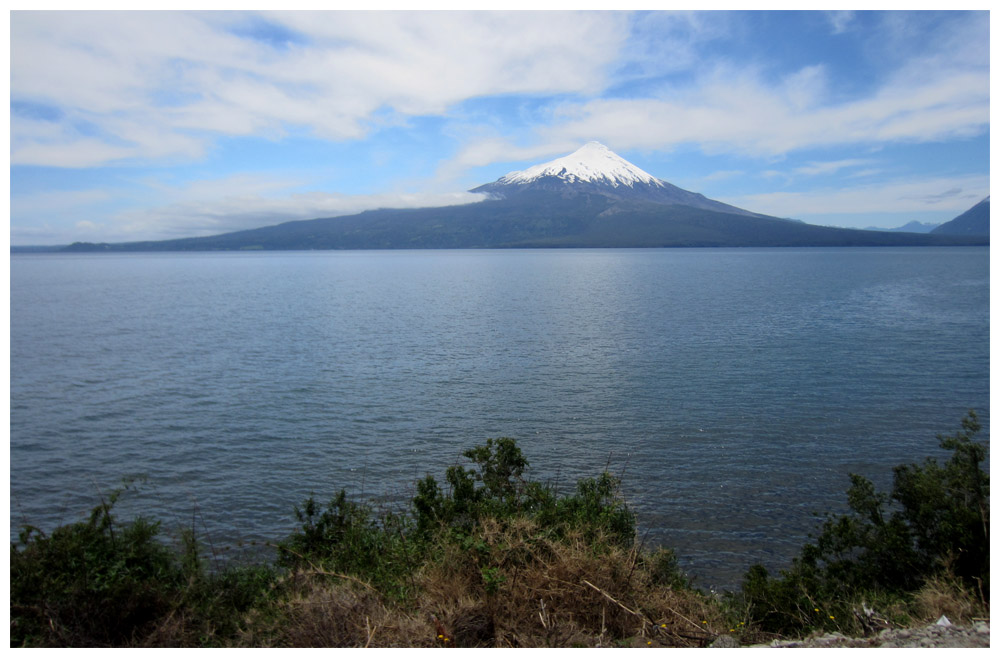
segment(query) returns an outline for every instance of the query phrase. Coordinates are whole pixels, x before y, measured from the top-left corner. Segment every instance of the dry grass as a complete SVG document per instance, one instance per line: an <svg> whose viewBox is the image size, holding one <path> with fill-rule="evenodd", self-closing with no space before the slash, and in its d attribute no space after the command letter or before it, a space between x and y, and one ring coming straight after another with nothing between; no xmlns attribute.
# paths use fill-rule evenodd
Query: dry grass
<svg viewBox="0 0 1000 658"><path fill-rule="evenodd" d="M375 591L353 579L339 578L320 571L302 571L288 576L284 584L288 597L248 616L238 646L273 647L693 647L706 646L719 635L731 635L719 604L695 591L660 586L635 549L609 548L607 544L586 542L576 536L557 541L537 536L535 525L521 519L507 527L490 521L483 529L482 542L474 551L443 542L438 559L415 576L421 594L409 602L388 602ZM945 614L954 623L968 624L989 614L981 599L951 579L937 578L927 583L913 598L913 611L926 624ZM483 568L497 567L488 587L483 577ZM480 561L487 554L491 559L488 565Z"/></svg>
<svg viewBox="0 0 1000 658"><path fill-rule="evenodd" d="M283 585L289 594L281 601L249 615L239 641L242 646L268 647L433 647L433 626L429 621L386 605L376 592L356 582L336 578L321 572L303 571L289 575Z"/></svg>
<svg viewBox="0 0 1000 658"><path fill-rule="evenodd" d="M443 541L436 559L415 576L420 594L409 603L388 603L373 591L357 583L305 571L294 576L293 594L280 604L278 614L268 621L257 615L246 627L258 629L244 635L241 644L256 646L347 647L427 647L431 646L492 647L704 646L725 628L717 606L694 591L671 589L655 583L637 551L611 547L605 542L585 542L580 536L557 540L541 537L534 523L521 519L506 526L488 521L481 531L479 543L471 550Z"/></svg>
<svg viewBox="0 0 1000 658"><path fill-rule="evenodd" d="M927 581L914 597L914 612L921 621L932 623L944 614L953 623L967 625L978 619L989 618L989 605L982 597L961 584L957 579L941 576L936 576Z"/></svg>

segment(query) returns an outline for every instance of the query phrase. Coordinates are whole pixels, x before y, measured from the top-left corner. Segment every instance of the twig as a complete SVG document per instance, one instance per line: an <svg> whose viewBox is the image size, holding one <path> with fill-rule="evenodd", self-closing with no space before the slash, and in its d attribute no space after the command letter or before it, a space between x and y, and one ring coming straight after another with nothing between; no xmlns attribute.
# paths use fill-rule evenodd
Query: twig
<svg viewBox="0 0 1000 658"><path fill-rule="evenodd" d="M207 540L212 557L212 561L217 572L221 569L220 564L220 556L214 544L211 533L206 523L204 515L200 515L200 506L197 498L193 495L189 495L193 505L192 510L192 534L195 535L196 527L196 520L199 516L201 520L205 537Z"/></svg>
<svg viewBox="0 0 1000 658"><path fill-rule="evenodd" d="M313 573L325 576L338 578L350 581L356 583L377 594L380 592L368 583L350 575L334 572L330 572L313 567Z"/></svg>
<svg viewBox="0 0 1000 658"><path fill-rule="evenodd" d="M668 611L672 613L676 616L686 621L694 627L699 629L702 633L706 633L705 632L702 626L687 618L668 606L664 606Z"/></svg>
<svg viewBox="0 0 1000 658"><path fill-rule="evenodd" d="M584 579L582 583L586 584L600 593L608 599L626 611L641 618L645 621L647 621L646 616L629 608L617 600L604 590Z"/></svg>
<svg viewBox="0 0 1000 658"><path fill-rule="evenodd" d="M379 594L377 590L369 584L355 577L344 574L333 572L329 572L319 568L312 562L300 554L286 547L282 547L282 550L292 554L306 562L309 566L313 573L326 576L339 578L351 581L361 585L374 593Z"/></svg>
<svg viewBox="0 0 1000 658"><path fill-rule="evenodd" d="M643 535L638 548L634 547L631 550L631 566L626 581L626 587L630 586L630 581L638 562L638 558L645 544L645 542L650 530L648 528Z"/></svg>
<svg viewBox="0 0 1000 658"><path fill-rule="evenodd" d="M625 474L631 455L630 451L629 453L626 453L626 458L624 463L623 463L621 471L618 479L619 481L619 489L620 491L622 481L623 483L624 481Z"/></svg>
<svg viewBox="0 0 1000 658"><path fill-rule="evenodd" d="M586 580L582 580L583 583L591 587L626 611L643 619L644 621L656 626L655 622L643 613L632 610L617 600L604 590ZM700 625L696 624L691 620L668 606L663 606L670 612L681 619L685 620L694 627L705 633Z"/></svg>

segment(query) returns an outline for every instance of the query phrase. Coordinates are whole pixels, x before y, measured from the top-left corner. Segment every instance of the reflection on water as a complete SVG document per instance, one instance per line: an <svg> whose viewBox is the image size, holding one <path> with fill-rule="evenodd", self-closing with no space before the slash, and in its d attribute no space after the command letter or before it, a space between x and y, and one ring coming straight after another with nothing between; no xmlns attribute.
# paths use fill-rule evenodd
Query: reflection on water
<svg viewBox="0 0 1000 658"><path fill-rule="evenodd" d="M569 485L606 467L624 473L626 495L639 514L646 543L672 544L702 585L730 585L755 560L781 567L815 526L814 513L843 507L848 472L861 472L887 487L893 465L934 453L936 433L956 430L964 411L974 406L988 426L988 249L883 249L499 251L83 255L15 255L11 266L11 533L24 518L44 527L76 519L125 474L146 475L139 493L124 503L175 524L201 523L217 544L279 538L293 526L292 506L314 491L324 497L344 487L354 495L406 500L417 477L440 475L464 450L493 436L516 437L539 478Z"/></svg>

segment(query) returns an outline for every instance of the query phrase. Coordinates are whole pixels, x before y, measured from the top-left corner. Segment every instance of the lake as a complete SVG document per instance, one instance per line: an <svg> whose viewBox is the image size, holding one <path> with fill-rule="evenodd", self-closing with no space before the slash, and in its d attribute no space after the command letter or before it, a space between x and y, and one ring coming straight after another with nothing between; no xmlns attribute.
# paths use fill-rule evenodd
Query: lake
<svg viewBox="0 0 1000 658"><path fill-rule="evenodd" d="M623 478L625 496L638 514L642 541L676 547L683 565L701 587L733 587L750 564L782 568L816 527L815 513L844 510L849 472L864 474L888 489L893 465L941 455L935 435L955 432L968 408L989 428L989 253L987 248L832 248L819 249L490 250L127 254L109 255L16 254L11 257L10 424L11 535L26 521L45 529L80 519L126 475L145 479L118 507L123 518L140 511L161 519L168 534L192 523L217 552L281 538L295 527L293 508L312 492L325 499L343 487L356 498L399 501L412 494L414 481L428 473L438 478L469 448L490 437L511 436L522 446L534 476L565 488L608 467Z"/></svg>

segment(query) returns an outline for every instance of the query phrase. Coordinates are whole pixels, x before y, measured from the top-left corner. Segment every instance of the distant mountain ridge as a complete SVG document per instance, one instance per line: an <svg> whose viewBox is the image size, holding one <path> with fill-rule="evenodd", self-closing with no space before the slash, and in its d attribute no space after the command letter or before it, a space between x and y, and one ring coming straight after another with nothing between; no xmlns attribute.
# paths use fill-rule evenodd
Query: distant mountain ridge
<svg viewBox="0 0 1000 658"><path fill-rule="evenodd" d="M505 175L498 180L471 190L485 195L484 201L464 205L428 208L372 210L353 215L293 221L272 226L205 237L128 243L78 243L51 250L78 252L349 249L566 248L645 247L738 247L976 245L988 244L988 237L969 235L939 235L833 228L763 215L732 206L680 188L652 176L596 142L588 143L570 155Z"/></svg>
<svg viewBox="0 0 1000 658"><path fill-rule="evenodd" d="M987 197L965 212L950 221L943 224L931 232L936 235L989 236L990 230L990 196Z"/></svg>
<svg viewBox="0 0 1000 658"><path fill-rule="evenodd" d="M928 233L939 226L940 224L923 223L913 220L902 226L893 228L868 227L864 230L867 230L901 232L924 233Z"/></svg>

